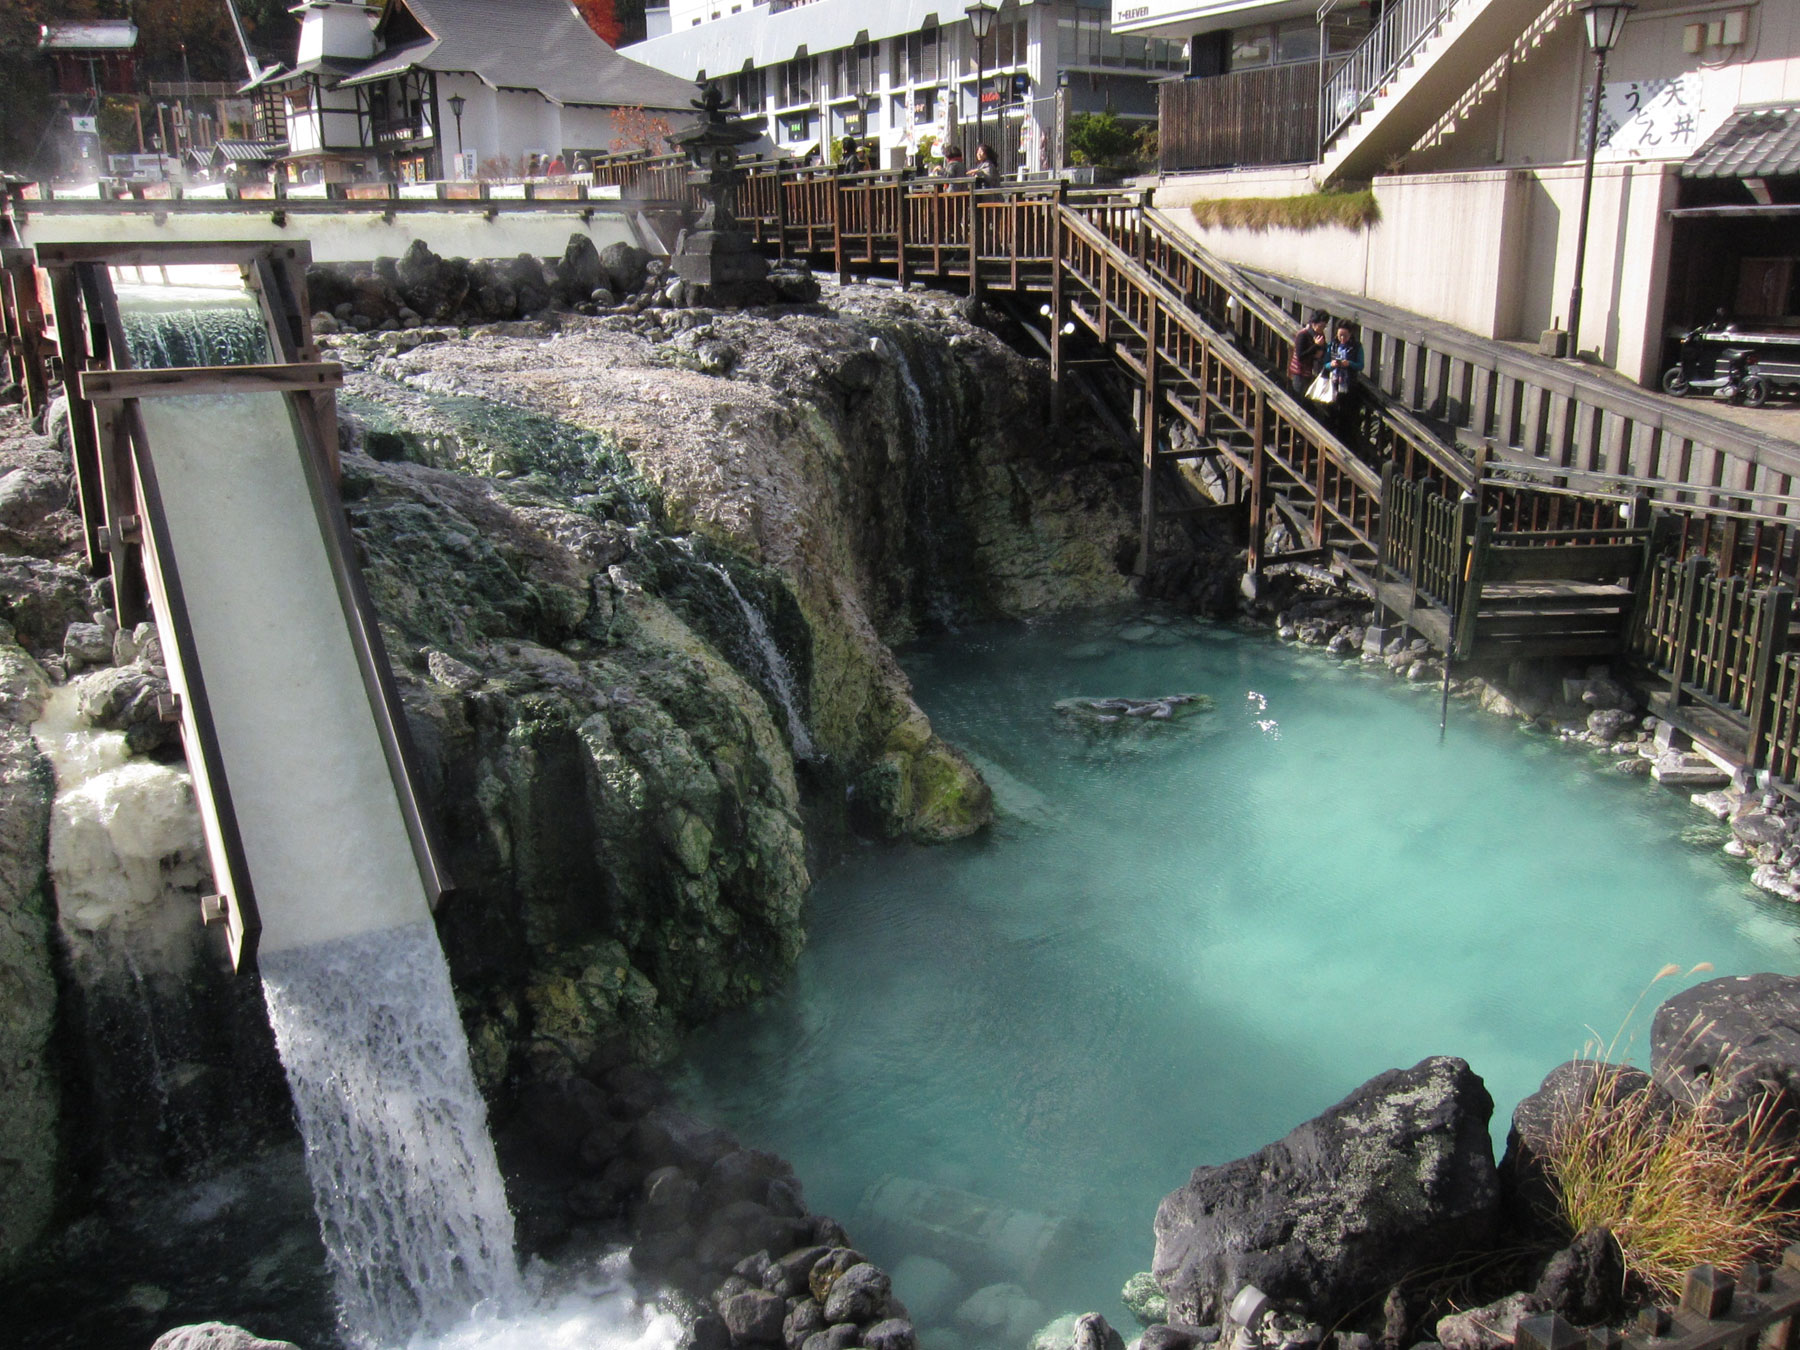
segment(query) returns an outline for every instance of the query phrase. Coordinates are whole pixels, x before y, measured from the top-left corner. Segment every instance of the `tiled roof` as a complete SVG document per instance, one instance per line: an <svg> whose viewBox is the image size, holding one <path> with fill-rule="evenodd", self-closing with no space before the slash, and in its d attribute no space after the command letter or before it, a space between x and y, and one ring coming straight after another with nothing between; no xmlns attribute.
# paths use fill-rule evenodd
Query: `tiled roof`
<svg viewBox="0 0 1800 1350"><path fill-rule="evenodd" d="M1760 178L1800 175L1800 104L1786 103L1740 107L1683 165L1681 175L1692 178Z"/></svg>

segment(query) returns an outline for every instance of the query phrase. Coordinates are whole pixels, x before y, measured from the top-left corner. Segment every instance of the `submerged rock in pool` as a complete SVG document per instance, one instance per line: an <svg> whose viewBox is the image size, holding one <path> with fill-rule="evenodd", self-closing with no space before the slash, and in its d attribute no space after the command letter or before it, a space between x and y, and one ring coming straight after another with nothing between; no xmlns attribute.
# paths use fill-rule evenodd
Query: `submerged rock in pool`
<svg viewBox="0 0 1800 1350"><path fill-rule="evenodd" d="M1065 698L1053 704L1057 712L1086 726L1101 727L1151 722L1169 722L1212 709L1213 701L1204 694L1183 693L1145 699L1125 698Z"/></svg>

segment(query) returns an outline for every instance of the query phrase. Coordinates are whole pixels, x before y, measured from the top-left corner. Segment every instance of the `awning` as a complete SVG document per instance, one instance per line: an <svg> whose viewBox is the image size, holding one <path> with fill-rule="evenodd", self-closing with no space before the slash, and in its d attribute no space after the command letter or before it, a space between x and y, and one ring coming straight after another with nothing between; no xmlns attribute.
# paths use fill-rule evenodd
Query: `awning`
<svg viewBox="0 0 1800 1350"><path fill-rule="evenodd" d="M1800 175L1800 103L1750 105L1736 110L1681 167L1682 176L1695 179L1760 178Z"/></svg>
<svg viewBox="0 0 1800 1350"><path fill-rule="evenodd" d="M1666 214L1673 219L1800 218L1800 204L1775 204L1767 205L1740 203L1725 204L1671 209Z"/></svg>
<svg viewBox="0 0 1800 1350"><path fill-rule="evenodd" d="M288 150L288 143L284 141L242 141L222 139L214 143L213 149L216 155L229 162L240 163L268 163L285 156Z"/></svg>

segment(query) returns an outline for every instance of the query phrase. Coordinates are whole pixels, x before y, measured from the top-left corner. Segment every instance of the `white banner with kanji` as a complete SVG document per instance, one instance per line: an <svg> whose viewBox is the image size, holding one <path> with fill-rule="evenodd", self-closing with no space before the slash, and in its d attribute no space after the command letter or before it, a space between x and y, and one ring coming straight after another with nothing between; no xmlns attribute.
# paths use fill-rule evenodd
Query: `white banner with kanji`
<svg viewBox="0 0 1800 1350"><path fill-rule="evenodd" d="M1597 160L1612 161L1685 159L1692 154L1733 110L1729 104L1715 110L1705 106L1705 82L1700 71L1689 71L1673 77L1604 83L1601 97ZM1581 151L1585 154L1590 101L1584 99Z"/></svg>

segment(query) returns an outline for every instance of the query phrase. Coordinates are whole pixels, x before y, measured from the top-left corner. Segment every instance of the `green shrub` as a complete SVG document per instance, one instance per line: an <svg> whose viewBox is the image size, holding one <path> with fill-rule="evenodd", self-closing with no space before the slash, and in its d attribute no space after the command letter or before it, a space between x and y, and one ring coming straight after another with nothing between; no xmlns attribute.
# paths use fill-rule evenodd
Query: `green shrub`
<svg viewBox="0 0 1800 1350"><path fill-rule="evenodd" d="M1145 131L1125 122L1110 108L1097 113L1076 113L1069 118L1067 136L1070 158L1073 163L1130 172L1137 170L1143 156ZM1148 134L1154 139L1154 128Z"/></svg>

